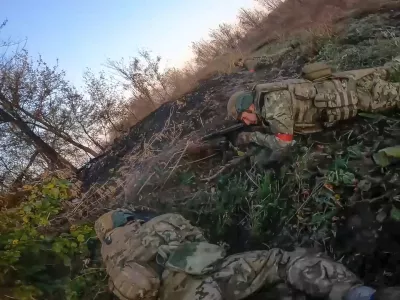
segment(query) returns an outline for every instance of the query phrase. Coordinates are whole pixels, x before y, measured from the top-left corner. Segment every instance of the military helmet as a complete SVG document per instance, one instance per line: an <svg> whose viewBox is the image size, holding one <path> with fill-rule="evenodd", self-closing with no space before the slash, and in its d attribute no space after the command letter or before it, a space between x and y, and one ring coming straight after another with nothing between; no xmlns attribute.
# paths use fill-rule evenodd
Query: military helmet
<svg viewBox="0 0 400 300"><path fill-rule="evenodd" d="M228 116L230 116L236 119L239 117L240 113L241 113L247 110L253 103L254 99L252 93L248 91L238 91L231 96L228 102L227 109Z"/></svg>
<svg viewBox="0 0 400 300"><path fill-rule="evenodd" d="M97 237L102 241L106 236L109 232L118 227L124 226L125 224L134 219L133 213L127 210L123 209L117 209L104 214L96 220L95 225L95 229Z"/></svg>

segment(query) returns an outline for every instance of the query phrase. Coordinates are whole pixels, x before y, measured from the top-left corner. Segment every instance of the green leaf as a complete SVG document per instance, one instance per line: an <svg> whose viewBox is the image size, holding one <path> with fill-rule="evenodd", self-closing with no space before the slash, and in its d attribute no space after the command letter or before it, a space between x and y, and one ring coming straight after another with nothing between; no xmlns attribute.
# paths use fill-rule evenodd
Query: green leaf
<svg viewBox="0 0 400 300"><path fill-rule="evenodd" d="M339 158L334 161L334 168L335 170L342 169L347 169L347 161L343 159Z"/></svg>
<svg viewBox="0 0 400 300"><path fill-rule="evenodd" d="M59 245L61 244L57 242L52 245L52 250L56 253L61 253L62 251L62 245Z"/></svg>
<svg viewBox="0 0 400 300"><path fill-rule="evenodd" d="M46 189L50 189L54 188L55 185L53 183L49 183L42 188Z"/></svg>
<svg viewBox="0 0 400 300"><path fill-rule="evenodd" d="M362 157L361 146L360 144L355 144L357 145L349 146L347 149L348 155L349 153L349 157L357 159Z"/></svg>
<svg viewBox="0 0 400 300"><path fill-rule="evenodd" d="M31 212L31 206L30 205L26 205L25 207L24 205L24 209L23 207L24 212L29 213Z"/></svg>
<svg viewBox="0 0 400 300"><path fill-rule="evenodd" d="M316 213L318 214L314 214L312 217L312 221L311 219L312 224L317 224L321 223L324 219L324 215L320 213Z"/></svg>
<svg viewBox="0 0 400 300"><path fill-rule="evenodd" d="M77 241L81 243L85 241L85 239L84 235L81 234L77 236Z"/></svg>
<svg viewBox="0 0 400 300"><path fill-rule="evenodd" d="M382 167L385 167L389 165L396 160L400 159L400 146L392 146L394 147L390 147L379 150L378 152L373 154L373 158L376 164Z"/></svg>
<svg viewBox="0 0 400 300"><path fill-rule="evenodd" d="M389 147L379 150L385 152L388 156L398 158L400 158L400 145L397 146Z"/></svg>
<svg viewBox="0 0 400 300"><path fill-rule="evenodd" d="M394 206L393 205L391 211L390 215L393 220L398 221L400 222L400 209L399 209Z"/></svg>
<svg viewBox="0 0 400 300"><path fill-rule="evenodd" d="M355 181L355 175L353 173L349 172L344 172L342 176L342 182L346 185L354 185Z"/></svg>
<svg viewBox="0 0 400 300"><path fill-rule="evenodd" d="M66 255L63 259L64 266L69 267L71 267L71 258L67 256Z"/></svg>

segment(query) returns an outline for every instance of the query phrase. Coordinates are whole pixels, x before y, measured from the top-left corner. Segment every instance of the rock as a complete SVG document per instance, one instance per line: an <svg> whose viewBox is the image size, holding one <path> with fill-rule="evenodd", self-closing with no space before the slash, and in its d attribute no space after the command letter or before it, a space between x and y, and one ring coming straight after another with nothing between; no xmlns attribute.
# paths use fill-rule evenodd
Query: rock
<svg viewBox="0 0 400 300"><path fill-rule="evenodd" d="M380 210L376 216L376 220L380 223L383 223L387 217L387 213L383 210Z"/></svg>
<svg viewBox="0 0 400 300"><path fill-rule="evenodd" d="M364 179L360 181L357 186L358 186L358 187L362 192L366 192L370 190L371 189L371 185L372 185L370 181Z"/></svg>

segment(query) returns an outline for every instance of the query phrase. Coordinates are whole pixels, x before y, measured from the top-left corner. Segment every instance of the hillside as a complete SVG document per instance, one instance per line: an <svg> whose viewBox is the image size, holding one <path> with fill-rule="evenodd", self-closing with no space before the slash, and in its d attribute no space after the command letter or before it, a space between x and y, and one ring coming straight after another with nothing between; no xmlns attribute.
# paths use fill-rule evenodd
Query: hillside
<svg viewBox="0 0 400 300"><path fill-rule="evenodd" d="M297 144L292 159L284 164L278 173L270 170L258 170L249 163L245 163L212 181L203 180L220 170L223 158L219 155L208 158L195 159L184 153L188 141L196 141L199 137L224 125L226 103L232 93L257 83L297 77L305 62L324 60L339 70L380 66L400 53L400 10L390 8L379 12L367 13L339 21L329 36L296 37L292 40L264 45L255 55L268 55L292 41L300 42L300 46L258 67L255 73L239 70L232 74L216 76L201 83L197 89L176 102L166 103L131 129L127 135L117 140L107 154L93 161L80 172L87 187L92 187L79 205L78 211L85 216L99 207L99 203L108 207L146 207L158 212L178 211L206 229L214 241L224 241L231 245L231 252L270 247L312 246L322 248L348 265L368 283L374 286L383 284L392 285L399 283L399 271L396 266L400 258L400 237L397 230L400 224L397 215L398 165L382 169L373 164L370 158L371 151L399 144L397 114L388 118L377 116L361 117L320 134L296 137ZM113 196L96 198L94 192L100 184L100 191L110 189L116 192Z"/></svg>

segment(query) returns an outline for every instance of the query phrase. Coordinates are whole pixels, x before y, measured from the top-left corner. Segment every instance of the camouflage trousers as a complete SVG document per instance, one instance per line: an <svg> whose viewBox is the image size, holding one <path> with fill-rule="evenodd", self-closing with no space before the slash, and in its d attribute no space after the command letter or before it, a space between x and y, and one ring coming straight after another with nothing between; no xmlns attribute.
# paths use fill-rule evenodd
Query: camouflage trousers
<svg viewBox="0 0 400 300"><path fill-rule="evenodd" d="M271 250L246 252L227 257L215 267L213 272L200 276L189 275L185 272L164 271L159 300L215 300L230 299L237 300L244 299L264 287L269 286L267 294L263 295L264 299L286 300L305 299L305 295L324 299L337 300L343 299L344 295L352 288L360 284L359 279L341 264L337 263L320 253L312 253L308 250L300 249L293 252L286 252L278 249Z"/></svg>
<svg viewBox="0 0 400 300"><path fill-rule="evenodd" d="M380 112L388 110L394 108L400 108L400 83L396 82L392 82L388 81L389 77L388 71L382 68L371 74L361 79L357 83L357 93L359 101L358 105L359 111L370 112Z"/></svg>

